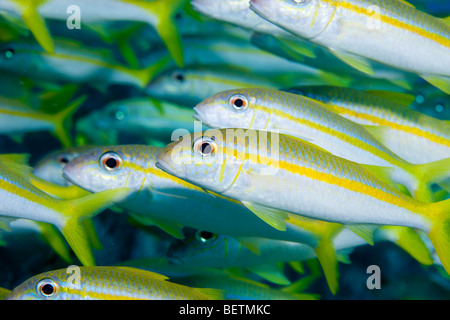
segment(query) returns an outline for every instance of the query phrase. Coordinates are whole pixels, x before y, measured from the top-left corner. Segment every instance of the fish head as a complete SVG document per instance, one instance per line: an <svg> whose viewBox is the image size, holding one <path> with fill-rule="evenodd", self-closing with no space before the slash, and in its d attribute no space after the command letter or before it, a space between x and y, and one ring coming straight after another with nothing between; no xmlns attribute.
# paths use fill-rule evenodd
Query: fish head
<svg viewBox="0 0 450 320"><path fill-rule="evenodd" d="M209 129L202 132L196 132L182 136L181 138L169 144L158 154L156 165L160 169L172 175L205 189L218 193L223 193L232 186L239 171L239 165L235 160L232 154L229 158L226 152L224 130L214 129Z"/></svg>
<svg viewBox="0 0 450 320"><path fill-rule="evenodd" d="M16 42L8 42L0 43L0 65L3 69L12 70L17 69L18 66L21 66L22 68L37 65L37 61L38 57L35 53L39 54L40 50L34 48L26 42L22 43Z"/></svg>
<svg viewBox="0 0 450 320"><path fill-rule="evenodd" d="M199 82L203 83L201 76L197 76L191 71L187 69L177 68L176 69L168 70L160 74L147 85L146 92L153 97L158 98L185 105L196 103L196 94L199 90Z"/></svg>
<svg viewBox="0 0 450 320"><path fill-rule="evenodd" d="M58 275L59 272L55 271L47 272L32 277L25 281L21 284L12 290L10 294L6 298L6 300L57 300L61 299L62 293L64 290L63 286Z"/></svg>
<svg viewBox="0 0 450 320"><path fill-rule="evenodd" d="M193 117L199 121L212 128L251 128L264 129L269 119L270 115L259 108L264 101L264 90L247 88L242 89L235 89L220 92L209 97L194 107L194 113Z"/></svg>
<svg viewBox="0 0 450 320"><path fill-rule="evenodd" d="M248 173L271 174L273 163L266 160L270 157L277 158L273 150L267 151L268 147L278 151L279 145L272 139L278 137L278 133L237 128L229 128L225 129L209 129L202 132L195 132L184 136L166 146L157 157L156 166L166 172L209 191L234 199L245 200L245 188L251 188L251 182Z"/></svg>
<svg viewBox="0 0 450 320"><path fill-rule="evenodd" d="M76 185L91 192L97 192L126 186L136 190L140 190L146 182L146 169L154 169L155 155L160 149L156 147L131 145L119 145L117 146L107 146L95 147L73 159L69 164L65 166L63 171L64 177Z"/></svg>
<svg viewBox="0 0 450 320"><path fill-rule="evenodd" d="M334 15L336 8L321 0L250 0L250 8L263 18L275 24L284 29L304 38L311 39L316 37L326 29Z"/></svg>
<svg viewBox="0 0 450 320"><path fill-rule="evenodd" d="M238 242L233 238L225 235L221 235L203 230L189 230L185 232L187 233L185 239L178 239L172 242L168 249L167 256L170 261L177 264L199 267L218 267L229 266L233 264L239 252L240 246Z"/></svg>
<svg viewBox="0 0 450 320"><path fill-rule="evenodd" d="M76 147L74 148L68 148L61 150L56 151L49 154L36 163L33 168L33 174L40 178L55 184L63 186L68 186L73 185L63 177L63 169L68 163L85 150L87 150L87 147Z"/></svg>

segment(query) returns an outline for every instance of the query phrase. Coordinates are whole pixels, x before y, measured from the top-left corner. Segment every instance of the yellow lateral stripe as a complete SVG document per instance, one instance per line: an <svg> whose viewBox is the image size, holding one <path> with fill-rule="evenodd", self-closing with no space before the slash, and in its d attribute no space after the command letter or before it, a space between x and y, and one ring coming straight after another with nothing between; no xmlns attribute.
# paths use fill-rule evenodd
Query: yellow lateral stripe
<svg viewBox="0 0 450 320"><path fill-rule="evenodd" d="M301 125L305 125L309 127L317 130L334 136L343 141L347 142L360 148L380 158L393 165L401 168L405 168L405 162L395 158L384 152L380 152L377 148L370 145L358 139L330 128L324 126L316 122L311 121L303 118L298 118L291 115L290 114L276 108L270 109L263 106L254 104L254 107L270 114L274 114L282 118L292 121Z"/></svg>
<svg viewBox="0 0 450 320"><path fill-rule="evenodd" d="M282 160L274 161L268 157L259 157L260 161L259 163L263 163L267 164L269 160L271 164L275 162L279 167L279 169L283 169L291 173L300 175L329 184L338 186L354 192L361 193L377 199L384 202L404 208L412 212L420 213L422 212L421 208L414 199L406 199L407 196L396 191L397 195L391 194L358 181L351 180L343 177L338 177L329 173L324 173L311 168L298 166L300 165L290 163ZM242 157L243 152L237 151L237 156ZM249 158L253 157L249 154ZM247 159L245 158L237 158L240 159Z"/></svg>
<svg viewBox="0 0 450 320"><path fill-rule="evenodd" d="M396 27L404 29L410 31L434 41L438 42L440 44L445 46L450 47L450 41L446 38L435 33L429 32L421 28L401 21L397 19L380 14L381 21ZM324 2L328 2L330 5L347 9L355 13L369 16L370 15L366 8L362 8L356 5L343 1L336 2L336 0L323 0Z"/></svg>
<svg viewBox="0 0 450 320"><path fill-rule="evenodd" d="M389 24L395 27L406 30L412 32L436 42L446 47L450 47L450 40L442 36L432 32L427 31L422 28L404 22L399 20L392 17L387 16L380 13L380 20L385 23ZM332 6L341 7L355 13L370 16L370 15L366 8L362 8L346 1L326 0L322 0Z"/></svg>
<svg viewBox="0 0 450 320"><path fill-rule="evenodd" d="M75 289L69 287L65 287L64 289L65 293L69 295L78 296L81 298L85 299L88 297L93 299L104 300L144 300L147 298L141 298L133 297L131 292L127 295L120 295L111 293L103 292L90 291Z"/></svg>
<svg viewBox="0 0 450 320"><path fill-rule="evenodd" d="M197 190L203 192L203 190L185 181L167 173L157 168L155 168L149 167L145 168L133 162L124 162L124 167L126 167L136 171L141 172L145 174L151 174L160 178L167 179L181 185L186 188L188 189Z"/></svg>
<svg viewBox="0 0 450 320"><path fill-rule="evenodd" d="M48 120L49 122L50 115L41 114L39 113L33 112L33 110L30 110L30 113L13 110L4 109L0 109L0 114L3 114L15 116L27 118L34 118L42 120Z"/></svg>
<svg viewBox="0 0 450 320"><path fill-rule="evenodd" d="M382 118L372 115L364 113L358 112L341 107L337 105L333 105L340 113L344 114L358 118L370 121L377 124L377 125L390 127L397 130L423 137L431 141L445 146L450 147L450 140L444 138L429 132L414 127L398 124Z"/></svg>
<svg viewBox="0 0 450 320"><path fill-rule="evenodd" d="M62 212L63 207L57 205L60 203L55 199L55 202L47 201L50 199L46 199L30 191L25 188L22 188L18 186L3 179L0 179L0 189L4 190L8 192L24 198L31 202L39 204L55 211Z"/></svg>

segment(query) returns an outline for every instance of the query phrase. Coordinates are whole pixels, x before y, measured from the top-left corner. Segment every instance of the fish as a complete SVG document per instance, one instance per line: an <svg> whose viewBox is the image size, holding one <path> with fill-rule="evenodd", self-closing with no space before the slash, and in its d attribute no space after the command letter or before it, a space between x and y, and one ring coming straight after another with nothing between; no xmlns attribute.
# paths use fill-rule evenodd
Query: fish
<svg viewBox="0 0 450 320"><path fill-rule="evenodd" d="M322 102L331 106L334 111L347 118L362 125L380 142L400 157L413 164L423 164L444 159L450 157L450 123L444 120L440 120L409 108L416 98L412 95L387 91L357 90L349 88L326 86L314 86L309 87L287 88L288 92L296 93Z"/></svg>
<svg viewBox="0 0 450 320"><path fill-rule="evenodd" d="M100 87L115 84L129 85L144 88L156 74L160 72L169 62L169 57L166 55L146 66L138 69L131 68L114 60L110 51L98 49L94 51L83 46L81 42L74 39L58 38L54 39L54 53L48 53L29 39L24 38L19 41L0 43L0 53L2 57L0 61L0 69L15 74L22 75L26 73L28 78L36 80L59 81L68 83L90 83L94 86Z"/></svg>
<svg viewBox="0 0 450 320"><path fill-rule="evenodd" d="M236 268L232 271L221 267L217 268L213 268L204 266L172 263L164 257L159 258L148 258L125 261L118 264L121 266L133 267L167 275L173 282L192 287L204 287L222 290L225 301L230 299L253 300L259 300L263 299L274 300L317 300L319 295L306 293L301 290L297 281L293 284L285 285L279 289L275 289L264 283L259 279L255 281L254 276L246 272ZM318 276L314 275L315 279Z"/></svg>
<svg viewBox="0 0 450 320"><path fill-rule="evenodd" d="M250 0L250 8L263 18L305 39L327 48L340 59L360 71L370 75L374 73L371 64L372 60L391 66L395 68L416 74L446 93L450 95L450 29L449 20L437 18L419 10L403 0L350 0L346 1L324 0L291 1L285 0Z"/></svg>
<svg viewBox="0 0 450 320"><path fill-rule="evenodd" d="M93 147L88 145L89 146L73 147L65 148L56 150L47 154L38 160L33 166L32 172L35 177L39 178L56 185L61 186L71 186L72 184L63 177L63 173L62 168L74 158L84 152L91 149Z"/></svg>
<svg viewBox="0 0 450 320"><path fill-rule="evenodd" d="M133 189L134 193L123 202L116 205L130 212L134 218L142 223L155 225L177 238L184 239L183 226L238 237L258 237L283 240L302 243L311 247L320 259L333 292L337 291L337 262L332 240L343 227L342 225L309 220L295 215L288 215L282 231L275 229L254 215L240 203L205 191L170 174L158 169L155 165L158 154L163 148L139 145L123 145L119 146L104 146L95 148L71 160L63 169L63 176L75 185L91 192L98 192L122 186ZM252 241L245 241L243 245L257 251Z"/></svg>
<svg viewBox="0 0 450 320"><path fill-rule="evenodd" d="M217 20L226 22L253 31L253 35L251 39L251 43L260 48L266 51L280 55L290 61L304 64L322 70L326 70L332 75L341 75L339 86L358 85L363 75L366 79L367 74L363 74L359 71L343 63L339 60L327 50L305 39L303 39L264 19L250 9L250 3L246 0L231 0L218 2L205 0L194 0L192 3L193 8L202 13ZM396 86L400 86L404 88L411 89L410 82L412 77L407 75L392 68L387 68L379 64L373 66L374 74L369 78L374 82L379 79L387 79ZM272 70L276 71L278 67L272 66ZM345 77L343 73L351 75L351 77ZM268 62L266 66L271 66Z"/></svg>
<svg viewBox="0 0 450 320"><path fill-rule="evenodd" d="M213 94L220 91L232 89L238 87L250 87L275 88L286 86L279 83L275 79L260 76L254 73L249 73L232 67L222 68L214 68L198 66L187 67L183 68L178 68L165 70L158 75L146 86L145 91L148 95L154 98L162 99L185 106L192 107Z"/></svg>
<svg viewBox="0 0 450 320"><path fill-rule="evenodd" d="M297 261L305 261L317 257L311 247L301 243L263 238L253 240L258 251L252 250L243 246L246 238L237 238L221 234L216 234L202 230L192 230L185 239L176 239L170 245L167 252L167 258L171 263L194 267L231 268L244 268L257 271L259 265L269 265ZM386 241L391 241L404 250L421 264L430 266L434 263L431 253L422 239L413 229L405 227L392 227L388 226L378 228L374 235L375 243ZM347 261L347 257L355 248L367 245L366 241L347 229L341 229L332 241L339 260L342 255Z"/></svg>
<svg viewBox="0 0 450 320"><path fill-rule="evenodd" d="M216 2L218 1L198 0L192 0L191 3L192 7L197 11L209 17L248 29L279 36L290 37L294 36L290 33L261 17L250 9L248 0L231 0Z"/></svg>
<svg viewBox="0 0 450 320"><path fill-rule="evenodd" d="M30 179L32 168L27 165L27 157L23 155L9 154L0 156L0 192L2 200L0 207L0 227L9 230L9 222L19 219L27 219L52 224L60 231L80 261L84 265L95 265L95 260L89 242L89 232L86 228L85 222L100 212L127 197L131 191L127 188L122 186L119 188L70 200L62 200L52 197L45 192L34 186Z"/></svg>
<svg viewBox="0 0 450 320"><path fill-rule="evenodd" d="M273 73L269 75L262 72L252 71L233 66L217 65L213 67L199 64L200 65L190 65L183 68L167 69L159 74L146 86L145 91L151 97L172 102L180 105L187 106L191 108L205 99L218 92L238 88L250 88L254 87L275 89L285 87L290 87L300 85L316 84L321 85L339 82L342 77L337 76L317 69L313 69L304 74L294 73L287 74L283 72Z"/></svg>
<svg viewBox="0 0 450 320"><path fill-rule="evenodd" d="M431 202L433 197L430 187L432 183L442 181L448 176L450 168L450 158L422 165L414 165L397 156L374 137L362 126L334 112L332 108L316 100L287 92L271 89L245 88L220 92L206 99L194 107L195 114L194 118L212 128L236 128L266 130L273 130L305 140L330 152L335 155L361 164L377 166L376 172L380 173L384 171L383 175L406 187L413 196L422 201Z"/></svg>
<svg viewBox="0 0 450 320"><path fill-rule="evenodd" d="M56 44L46 24L46 19L52 19L63 21L65 26L69 17L68 13L78 12L83 23L94 23L108 21L119 21L144 22L154 27L167 47L173 58L182 67L183 61L182 50L180 36L174 20L176 13L180 11L188 0L158 0L154 1L136 0L106 0L98 1L94 4L89 1L79 1L75 4L69 0L45 0L35 1L29 4L19 0L4 0L0 6L0 11L6 12L21 17L38 42L47 53L54 53L56 50Z"/></svg>
<svg viewBox="0 0 450 320"><path fill-rule="evenodd" d="M93 132L95 136L104 131L105 136L117 135L117 139L125 135L129 135L166 142L170 140L172 132L177 129L185 129L192 132L194 128L193 115L192 109L160 99L156 99L149 97L136 97L134 98L122 99L114 101L97 110L94 110L84 117L78 120L76 125L78 134L82 134L90 138ZM97 142L102 142L94 137L91 139ZM109 141L102 141L105 143L112 143Z"/></svg>
<svg viewBox="0 0 450 320"><path fill-rule="evenodd" d="M11 300L210 300L222 300L222 294L220 290L205 288L191 288L168 281L166 276L152 272L129 267L99 266L87 266L83 267L69 266L70 267L46 272L33 276L12 290L6 299Z"/></svg>
<svg viewBox="0 0 450 320"><path fill-rule="evenodd" d="M316 294L299 292L290 289L296 285L294 284L278 289L271 288L269 285L240 276L236 276L224 274L217 274L217 272L210 272L205 274L200 274L188 276L177 279L180 283L188 286L205 287L209 287L224 291L225 300L318 300L320 295Z"/></svg>
<svg viewBox="0 0 450 320"><path fill-rule="evenodd" d="M346 77L340 74L331 72L317 65L313 66L297 61L291 61L272 53L254 46L248 37L244 37L232 35L228 35L200 36L196 35L190 36L188 35L183 37L183 43L186 65L189 66L198 65L217 66L221 65L228 68L231 65L236 68L251 73L255 73L267 76L274 76L279 78L282 73L289 82L291 77L305 82L310 81L313 83L325 83L331 85L338 85L345 86L349 84L350 80ZM289 73L294 75L288 77Z"/></svg>
<svg viewBox="0 0 450 320"><path fill-rule="evenodd" d="M158 155L156 166L168 173L210 191L241 202L260 218L275 228L281 229L288 212L309 218L342 224L364 238L380 225L404 226L421 230L429 237L446 270L450 271L450 258L448 250L450 242L449 224L450 200L433 203L420 202L398 190L395 184L379 178L364 166L332 154L312 144L287 135L259 130L227 128L229 129L214 129L190 134L177 141L170 143Z"/></svg>
<svg viewBox="0 0 450 320"><path fill-rule="evenodd" d="M68 147L73 145L72 139L69 132L71 125L73 115L84 102L87 96L82 96L69 103L65 108L58 112L53 114L34 109L18 100L0 97L0 133L13 135L32 132L47 131L51 132L59 141L63 147Z"/></svg>

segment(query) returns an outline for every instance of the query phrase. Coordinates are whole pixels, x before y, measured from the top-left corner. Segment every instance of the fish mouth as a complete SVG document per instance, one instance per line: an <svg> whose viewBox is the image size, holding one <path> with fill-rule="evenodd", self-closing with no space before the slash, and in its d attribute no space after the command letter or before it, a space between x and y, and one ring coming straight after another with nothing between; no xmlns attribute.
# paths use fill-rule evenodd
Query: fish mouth
<svg viewBox="0 0 450 320"><path fill-rule="evenodd" d="M264 19L269 20L269 15L264 8L258 1L259 0L250 0L249 6L250 10L251 10Z"/></svg>
<svg viewBox="0 0 450 320"><path fill-rule="evenodd" d="M165 160L160 160L158 159L155 163L155 167L156 167L161 170L169 174L174 176L178 176L176 173L176 171L169 163L164 161Z"/></svg>
<svg viewBox="0 0 450 320"><path fill-rule="evenodd" d="M196 120L201 122L202 120L197 108L195 107L194 106L193 111L194 111L193 118Z"/></svg>

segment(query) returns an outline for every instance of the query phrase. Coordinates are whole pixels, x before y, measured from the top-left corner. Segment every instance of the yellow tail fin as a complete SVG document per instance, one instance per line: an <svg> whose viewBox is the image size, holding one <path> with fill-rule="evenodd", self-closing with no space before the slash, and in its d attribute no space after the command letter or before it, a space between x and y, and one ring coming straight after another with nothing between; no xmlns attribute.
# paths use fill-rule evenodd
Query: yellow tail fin
<svg viewBox="0 0 450 320"><path fill-rule="evenodd" d="M61 231L72 249L80 261L85 266L91 266L95 265L95 260L91 250L92 240L92 230L88 230L87 228L89 224L86 225L85 220L89 219L115 203L122 201L125 198L133 191L128 188L124 187L122 188L112 189L92 194L78 199L65 201L64 207L67 208L64 213L66 218L62 227Z"/></svg>
<svg viewBox="0 0 450 320"><path fill-rule="evenodd" d="M435 249L437 254L443 265L448 274L450 275L450 199L448 199L443 201L435 203L430 204L430 217L432 221L432 226L430 231L428 235Z"/></svg>

